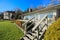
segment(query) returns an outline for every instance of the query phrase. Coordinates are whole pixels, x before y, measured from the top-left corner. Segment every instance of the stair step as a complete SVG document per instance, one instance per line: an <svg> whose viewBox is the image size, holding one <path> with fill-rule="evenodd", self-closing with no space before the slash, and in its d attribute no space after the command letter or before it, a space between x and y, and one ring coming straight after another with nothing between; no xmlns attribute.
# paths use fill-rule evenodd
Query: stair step
<svg viewBox="0 0 60 40"><path fill-rule="evenodd" d="M37 36L35 36L33 40L37 40Z"/></svg>
<svg viewBox="0 0 60 40"><path fill-rule="evenodd" d="M34 31L32 31L32 33L37 33Z"/></svg>
<svg viewBox="0 0 60 40"><path fill-rule="evenodd" d="M35 36L37 36L37 32L35 35L35 33L31 33Z"/></svg>
<svg viewBox="0 0 60 40"><path fill-rule="evenodd" d="M26 33L29 34L32 36L35 36L31 33Z"/></svg>
<svg viewBox="0 0 60 40"><path fill-rule="evenodd" d="M32 39L30 38L29 38L26 34L25 37L26 37L30 40Z"/></svg>
<svg viewBox="0 0 60 40"><path fill-rule="evenodd" d="M33 40L34 37L29 34L25 34L32 40Z"/></svg>
<svg viewBox="0 0 60 40"><path fill-rule="evenodd" d="M28 38L26 38L28 37L24 37L23 36L24 40L32 40Z"/></svg>
<svg viewBox="0 0 60 40"><path fill-rule="evenodd" d="M46 30L41 30L43 31L39 33L42 34L44 34L42 33Z"/></svg>
<svg viewBox="0 0 60 40"><path fill-rule="evenodd" d="M41 38L45 32L45 30L39 34L42 34L38 37L41 39Z"/></svg>
<svg viewBox="0 0 60 40"><path fill-rule="evenodd" d="M30 34L32 36L36 36L38 32L36 29L35 31L31 31L27 33Z"/></svg>
<svg viewBox="0 0 60 40"><path fill-rule="evenodd" d="M34 37L35 36L37 36L37 33L29 33L30 35Z"/></svg>
<svg viewBox="0 0 60 40"><path fill-rule="evenodd" d="M36 40L38 39L33 39Z"/></svg>
<svg viewBox="0 0 60 40"><path fill-rule="evenodd" d="M44 40L43 38L42 40Z"/></svg>

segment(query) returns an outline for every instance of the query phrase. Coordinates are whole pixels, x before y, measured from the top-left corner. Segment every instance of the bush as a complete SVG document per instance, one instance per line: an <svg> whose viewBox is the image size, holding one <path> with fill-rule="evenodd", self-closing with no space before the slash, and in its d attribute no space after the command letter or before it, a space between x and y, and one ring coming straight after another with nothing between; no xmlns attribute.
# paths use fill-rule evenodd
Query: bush
<svg viewBox="0 0 60 40"><path fill-rule="evenodd" d="M60 40L60 17L58 20L48 27L48 28L44 36L44 40Z"/></svg>
<svg viewBox="0 0 60 40"><path fill-rule="evenodd" d="M15 23L20 26L22 26L22 25L21 21L16 20Z"/></svg>
<svg viewBox="0 0 60 40"><path fill-rule="evenodd" d="M17 20L13 21L24 30L23 26L21 25L25 22L22 21Z"/></svg>

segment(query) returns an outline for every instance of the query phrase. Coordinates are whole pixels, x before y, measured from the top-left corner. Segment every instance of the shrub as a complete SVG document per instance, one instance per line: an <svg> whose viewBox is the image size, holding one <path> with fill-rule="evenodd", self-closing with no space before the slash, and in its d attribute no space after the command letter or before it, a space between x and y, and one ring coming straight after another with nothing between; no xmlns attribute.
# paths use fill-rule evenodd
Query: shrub
<svg viewBox="0 0 60 40"><path fill-rule="evenodd" d="M23 21L15 20L15 23L23 29L24 29L22 25L24 22Z"/></svg>
<svg viewBox="0 0 60 40"><path fill-rule="evenodd" d="M58 20L48 27L48 28L44 36L44 40L60 40L60 17Z"/></svg>
<svg viewBox="0 0 60 40"><path fill-rule="evenodd" d="M20 22L21 21L16 20L15 23L20 26L23 24Z"/></svg>

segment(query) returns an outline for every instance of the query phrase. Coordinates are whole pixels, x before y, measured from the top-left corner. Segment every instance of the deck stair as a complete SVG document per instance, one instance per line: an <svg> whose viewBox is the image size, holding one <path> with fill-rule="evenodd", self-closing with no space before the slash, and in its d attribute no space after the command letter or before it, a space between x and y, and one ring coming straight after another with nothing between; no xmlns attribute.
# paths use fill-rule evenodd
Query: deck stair
<svg viewBox="0 0 60 40"><path fill-rule="evenodd" d="M33 26L31 25L33 24L35 20L34 21L35 17L32 18L28 20L24 23L22 25L24 29L24 33L26 34L27 29L31 27L29 26ZM32 24L28 26L26 25L29 23L32 22Z"/></svg>
<svg viewBox="0 0 60 40"><path fill-rule="evenodd" d="M44 34L46 31L49 25L50 24L52 24L48 22L48 15L46 15L39 21L35 22L35 23L34 27L33 27L28 31L25 30L29 29L25 26L26 29L24 30L26 31L25 34L23 38L19 40L43 40ZM31 18L30 22L32 20ZM31 26L33 24L32 22ZM33 19L34 19L34 18L33 17ZM34 22L34 21L33 20L33 22ZM37 24L37 22L38 22L38 23ZM25 24L26 26L26 23ZM30 25L29 26L30 28Z"/></svg>

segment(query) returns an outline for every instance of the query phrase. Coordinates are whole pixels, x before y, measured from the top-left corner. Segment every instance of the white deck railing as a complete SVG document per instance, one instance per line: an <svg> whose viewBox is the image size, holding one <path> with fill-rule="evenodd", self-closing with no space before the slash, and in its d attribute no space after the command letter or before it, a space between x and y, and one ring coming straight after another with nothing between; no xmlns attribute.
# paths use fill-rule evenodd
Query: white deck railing
<svg viewBox="0 0 60 40"><path fill-rule="evenodd" d="M33 21L35 23L35 26L31 29L32 30L32 32L31 31L28 31L28 32L31 32L31 33L37 31L37 33L36 33L37 35L34 35L34 39L35 39L35 37L37 37L37 40L42 40L42 36L44 35L46 29L47 30L48 26L51 24L51 22L53 22L53 21L51 21L51 20L53 20L53 19L50 19L48 18L48 15L46 15L41 20ZM30 26L34 23L31 23L31 25L29 25L28 27L26 26L28 22L30 22L36 17L34 17L23 24L25 28L25 31L29 28L30 28ZM42 31L41 35L39 35L41 31ZM25 32L25 34L27 33ZM49 21L50 20L50 21ZM30 36L29 37L30 37Z"/></svg>
<svg viewBox="0 0 60 40"><path fill-rule="evenodd" d="M32 30L33 31L39 26L44 19L46 19L48 15L45 15L40 21ZM49 19L47 19L47 20L48 20Z"/></svg>
<svg viewBox="0 0 60 40"><path fill-rule="evenodd" d="M24 31L25 29L25 33L26 35L26 31L29 26L30 28L30 24L27 28L27 23L32 21L34 21L32 20L36 18L35 17L31 18L31 19L27 21L23 24L21 25L25 28Z"/></svg>

